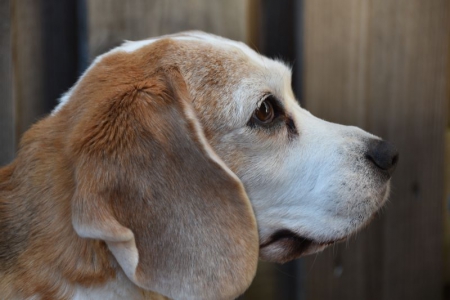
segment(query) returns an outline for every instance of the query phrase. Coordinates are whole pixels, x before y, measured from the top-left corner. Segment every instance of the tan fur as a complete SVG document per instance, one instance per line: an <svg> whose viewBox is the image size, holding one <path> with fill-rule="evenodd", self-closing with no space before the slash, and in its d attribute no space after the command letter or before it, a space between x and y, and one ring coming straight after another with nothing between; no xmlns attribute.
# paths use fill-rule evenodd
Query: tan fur
<svg viewBox="0 0 450 300"><path fill-rule="evenodd" d="M104 240L80 238L72 226L72 218L90 228L97 226L112 236L121 236L121 230L131 229L136 239L133 243L139 253L139 262L134 279L137 284L147 289L164 273L164 280L173 279L175 283L166 285L176 291L177 281L187 280L190 265L194 265L191 281L199 284L192 293L204 290L204 298L215 296L226 298L235 297L244 291L254 276L258 254L258 236L253 211L240 181L226 172L220 164L209 158L207 147L198 135L199 126L188 112L191 100L182 78L172 62L166 61L167 53L182 54L184 50L170 41L162 41L142 49L131 55L119 52L106 57L84 76L74 90L70 101L58 114L50 116L34 125L23 137L16 160L0 171L0 293L7 298L26 298L34 295L46 299L67 299L73 296L75 286L96 287L114 279L119 269L115 259ZM196 83L211 85L210 94L195 95L198 97L215 97L213 87L222 83L209 73L207 82ZM219 58L220 63L204 72L223 73L227 63ZM171 239L160 239L160 234L181 234ZM206 123L213 115L199 109ZM193 64L207 54L199 54L191 60ZM185 80L193 83L194 79L186 75ZM169 296L174 296L169 290L161 289ZM200 266L203 261L214 265ZM165 186L180 187L174 191ZM183 251L184 243L190 247Z"/></svg>
<svg viewBox="0 0 450 300"><path fill-rule="evenodd" d="M72 229L70 203L74 187L70 161L63 156L64 148L62 141L65 137L63 136L64 122L58 124L58 120L46 119L32 127L23 138L17 159L9 166L1 170L0 208L0 222L2 230L0 244L4 247L11 245L11 238L15 239L14 247L1 253L7 253L7 257L2 259L2 271L7 275L1 278L1 291L20 291L20 297L28 297L37 293L46 299L64 299L67 295L64 286L65 282L76 282L93 284L102 283L114 277L111 259L103 242L80 239Z"/></svg>

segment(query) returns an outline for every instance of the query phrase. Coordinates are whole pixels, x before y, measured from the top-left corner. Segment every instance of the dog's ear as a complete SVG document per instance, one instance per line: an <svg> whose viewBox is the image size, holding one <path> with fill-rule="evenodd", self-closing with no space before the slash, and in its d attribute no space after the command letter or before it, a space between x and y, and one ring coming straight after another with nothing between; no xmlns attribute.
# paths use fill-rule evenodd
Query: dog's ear
<svg viewBox="0 0 450 300"><path fill-rule="evenodd" d="M177 299L227 299L237 297L249 286L256 270L258 255L258 236L256 223L250 202L240 181L211 149L190 105L189 94L181 74L174 69L157 72L142 82L133 83L133 87L117 94L118 96L96 105L95 110L83 116L74 131L78 134L72 138L72 146L77 155L75 166L76 187L72 207L73 227L81 237L104 240L125 273L138 286Z"/></svg>

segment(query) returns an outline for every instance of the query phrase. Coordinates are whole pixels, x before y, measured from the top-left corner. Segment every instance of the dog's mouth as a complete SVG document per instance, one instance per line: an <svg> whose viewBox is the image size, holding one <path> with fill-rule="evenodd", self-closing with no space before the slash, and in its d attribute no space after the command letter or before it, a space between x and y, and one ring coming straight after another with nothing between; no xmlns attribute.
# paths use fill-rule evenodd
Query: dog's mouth
<svg viewBox="0 0 450 300"><path fill-rule="evenodd" d="M306 255L315 253L324 250L326 247L341 241L345 240L345 238L327 241L317 241L309 238L303 237L287 229L283 229L277 231L273 234L265 241L260 246L260 257L262 260L274 262L283 263L300 257Z"/></svg>

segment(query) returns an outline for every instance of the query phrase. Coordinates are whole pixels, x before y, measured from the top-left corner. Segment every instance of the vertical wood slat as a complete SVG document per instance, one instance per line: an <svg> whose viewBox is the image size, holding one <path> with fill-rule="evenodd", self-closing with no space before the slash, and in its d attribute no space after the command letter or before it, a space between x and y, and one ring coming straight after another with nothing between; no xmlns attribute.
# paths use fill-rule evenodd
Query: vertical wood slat
<svg viewBox="0 0 450 300"><path fill-rule="evenodd" d="M444 290L444 299L450 299L450 63L447 63L447 72L448 76L447 81L447 123L446 144L445 167L446 169L444 178L445 186L444 211L445 209L444 218L444 274L445 287ZM450 62L450 47L447 52L447 56Z"/></svg>
<svg viewBox="0 0 450 300"><path fill-rule="evenodd" d="M42 31L40 9L40 1L12 0L13 28L14 74L14 83L15 99L17 111L17 139L19 139L21 134L27 130L29 126L37 120L37 116L41 116L47 111L41 107L44 101L43 82L44 78L42 70L43 69L42 48Z"/></svg>
<svg viewBox="0 0 450 300"><path fill-rule="evenodd" d="M6 165L8 163L14 158L15 148L15 114L13 94L12 83L12 58L11 35L11 0L0 1L0 108L0 162L0 166Z"/></svg>
<svg viewBox="0 0 450 300"><path fill-rule="evenodd" d="M12 1L13 29L14 77L14 95L17 111L16 133L18 138L34 123L53 109L60 95L68 89L75 81L77 77L77 18L76 0L15 0Z"/></svg>
<svg viewBox="0 0 450 300"><path fill-rule="evenodd" d="M88 13L89 51L91 60L100 54L120 44L125 40L137 40L191 29L203 30L237 40L247 41L247 1L237 0L187 0L183 1L173 0L132 0L128 1L114 0L86 0Z"/></svg>
<svg viewBox="0 0 450 300"><path fill-rule="evenodd" d="M308 109L314 114L332 121L360 126L393 142L400 150L400 162L392 182L393 189L391 199L377 220L346 244L337 246L314 258L308 258L305 270L306 299L440 299L442 294L442 221L444 134L446 119L445 105L447 52L449 41L449 2L445 0L402 0L398 1L380 0L375 1L345 0L339 2L327 0L305 0L304 97Z"/></svg>
<svg viewBox="0 0 450 300"><path fill-rule="evenodd" d="M447 129L446 137L445 174L444 178L445 186L444 211L444 264L443 262L444 270L444 281L445 285L444 290L444 299L450 299L450 125ZM447 117L450 119L450 112ZM450 100L450 93L449 96L449 102Z"/></svg>

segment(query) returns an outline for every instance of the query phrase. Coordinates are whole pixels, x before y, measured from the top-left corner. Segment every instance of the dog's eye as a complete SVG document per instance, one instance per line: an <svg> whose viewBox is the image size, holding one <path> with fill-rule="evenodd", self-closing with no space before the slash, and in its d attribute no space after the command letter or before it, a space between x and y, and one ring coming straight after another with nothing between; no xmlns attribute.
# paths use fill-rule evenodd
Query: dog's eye
<svg viewBox="0 0 450 300"><path fill-rule="evenodd" d="M276 124L281 124L283 120L284 112L283 107L279 100L272 95L269 95L264 98L259 106L253 113L250 119L247 124L249 126L253 128L258 127L267 128L267 129L271 128L273 129Z"/></svg>
<svg viewBox="0 0 450 300"><path fill-rule="evenodd" d="M278 132L277 129L281 129L284 123L287 128L290 138L295 135L298 135L298 133L293 120L292 117L285 112L283 104L274 96L269 94L264 98L259 106L253 113L247 124L250 128L258 128L263 129L267 132L271 133Z"/></svg>
<svg viewBox="0 0 450 300"><path fill-rule="evenodd" d="M253 117L264 124L265 124L269 123L273 121L275 115L274 110L274 108L270 100L271 99L265 99L262 103L259 108L256 109L253 115Z"/></svg>

